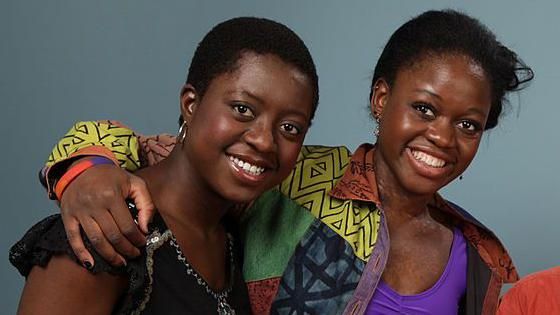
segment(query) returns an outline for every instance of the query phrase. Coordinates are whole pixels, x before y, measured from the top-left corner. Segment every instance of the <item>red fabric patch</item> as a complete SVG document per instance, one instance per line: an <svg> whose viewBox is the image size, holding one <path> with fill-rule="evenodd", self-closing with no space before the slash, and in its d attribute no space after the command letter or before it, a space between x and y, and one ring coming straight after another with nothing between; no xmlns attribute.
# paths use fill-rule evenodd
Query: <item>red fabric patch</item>
<svg viewBox="0 0 560 315"><path fill-rule="evenodd" d="M249 298L251 306L252 313L256 315L265 314L269 314L271 309L272 302L277 293L281 279L281 277L276 277L278 278L274 278L250 282L247 283Z"/></svg>

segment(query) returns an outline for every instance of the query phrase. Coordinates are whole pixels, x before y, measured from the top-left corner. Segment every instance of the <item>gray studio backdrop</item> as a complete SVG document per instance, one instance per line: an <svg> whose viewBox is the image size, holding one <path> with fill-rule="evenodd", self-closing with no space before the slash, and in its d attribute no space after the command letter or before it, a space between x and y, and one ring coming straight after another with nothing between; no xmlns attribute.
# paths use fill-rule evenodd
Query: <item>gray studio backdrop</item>
<svg viewBox="0 0 560 315"><path fill-rule="evenodd" d="M476 159L464 177L443 192L445 196L466 208L499 235L513 256L521 275L560 264L560 241L557 227L560 220L560 156L558 87L560 83L560 46L557 17L559 2L491 1L310 1L294 0L272 1L162 1L130 0L110 1L56 0L48 1L0 0L0 102L2 110L1 135L2 141L0 188L4 204L0 234L1 258L0 314L14 313L24 280L8 262L8 249L34 221L57 211L56 204L48 200L37 179L37 172L56 140L64 134L74 121L111 118L121 120L142 133L176 132L179 90L186 76L186 69L196 44L214 24L228 18L244 15L268 17L283 22L300 34L310 48L316 62L320 79L321 102L314 125L307 139L308 144L346 144L352 149L363 142L372 141L373 126L366 109L372 70L382 47L392 32L407 19L427 9L456 8L466 11L487 24L505 44L515 49L535 71L536 79L530 88L511 99L512 110L500 126L486 135Z"/></svg>

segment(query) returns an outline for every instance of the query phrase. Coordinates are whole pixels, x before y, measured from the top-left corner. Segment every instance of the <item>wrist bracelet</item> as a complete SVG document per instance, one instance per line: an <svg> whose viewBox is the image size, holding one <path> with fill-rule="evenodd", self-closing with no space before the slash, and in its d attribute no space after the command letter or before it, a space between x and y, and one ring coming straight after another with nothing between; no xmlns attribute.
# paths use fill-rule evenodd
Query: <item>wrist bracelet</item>
<svg viewBox="0 0 560 315"><path fill-rule="evenodd" d="M64 191L71 182L79 175L88 169L96 165L109 164L116 165L111 159L105 157L99 156L95 156L79 162L68 169L64 174L58 181L55 186L55 194L58 200L60 201Z"/></svg>

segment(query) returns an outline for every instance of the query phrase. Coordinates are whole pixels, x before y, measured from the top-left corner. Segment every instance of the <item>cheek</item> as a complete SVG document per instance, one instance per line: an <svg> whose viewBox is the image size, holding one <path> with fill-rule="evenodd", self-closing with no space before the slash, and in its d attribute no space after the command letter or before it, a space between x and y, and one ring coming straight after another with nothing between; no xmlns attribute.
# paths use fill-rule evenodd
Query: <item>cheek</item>
<svg viewBox="0 0 560 315"><path fill-rule="evenodd" d="M226 141L235 134L235 124L229 119L228 119L222 115L213 115L210 113L207 115L201 115L197 117L193 122L192 128L193 136L203 142L201 143L207 142Z"/></svg>
<svg viewBox="0 0 560 315"><path fill-rule="evenodd" d="M418 121L417 117L415 117L412 113L408 112L402 112L399 120L395 121L395 123L398 127L396 131L400 133L401 134L407 134L415 132L419 130L423 130L425 128L425 124L422 124L424 123Z"/></svg>
<svg viewBox="0 0 560 315"><path fill-rule="evenodd" d="M220 138L225 140L229 137L234 137L237 133L237 129L235 123L228 119L222 118L223 119L215 118L210 122L206 125L205 136L210 137L215 137Z"/></svg>
<svg viewBox="0 0 560 315"><path fill-rule="evenodd" d="M394 130L392 131L397 131L409 129L413 127L414 119L411 112L407 106L408 105L404 105L402 101L396 100L395 102L391 102L387 104L381 119L382 126Z"/></svg>
<svg viewBox="0 0 560 315"><path fill-rule="evenodd" d="M302 144L301 142L299 143L285 141L284 143L281 143L280 157L281 161L280 165L280 172L283 177L287 176L293 169L298 157L301 150Z"/></svg>
<svg viewBox="0 0 560 315"><path fill-rule="evenodd" d="M386 116L384 114L380 131L383 138L378 140L381 141L385 144L397 148L403 145L403 143L410 141L423 127L417 121L411 113L404 110L394 110L388 112Z"/></svg>
<svg viewBox="0 0 560 315"><path fill-rule="evenodd" d="M481 140L480 138L476 140L465 141L461 142L460 147L460 152L461 162L460 160L461 168L461 173L467 168L474 159L478 150L478 148Z"/></svg>

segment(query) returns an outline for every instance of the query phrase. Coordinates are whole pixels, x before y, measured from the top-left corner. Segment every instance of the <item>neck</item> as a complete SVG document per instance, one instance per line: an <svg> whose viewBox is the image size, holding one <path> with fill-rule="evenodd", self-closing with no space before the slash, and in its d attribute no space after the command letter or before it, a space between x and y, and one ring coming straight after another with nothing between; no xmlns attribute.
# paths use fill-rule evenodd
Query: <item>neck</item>
<svg viewBox="0 0 560 315"><path fill-rule="evenodd" d="M392 173L387 164L385 164L383 158L378 155L378 151L376 151L374 157L374 169L377 182L377 187L380 200L383 209L387 217L387 221L389 225L399 225L414 221L421 219L425 219L429 217L428 203L434 197L431 195L420 195L412 193L403 188Z"/></svg>
<svg viewBox="0 0 560 315"><path fill-rule="evenodd" d="M166 159L156 165L139 171L137 175L143 178L146 182L154 203L160 214L168 226L177 233L184 229L203 235L210 235L223 228L221 222L224 216L232 205L230 201L226 200L217 194L196 171L190 163L180 144L178 144Z"/></svg>

